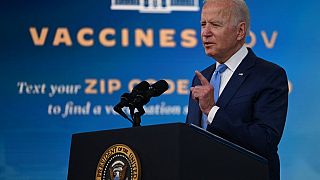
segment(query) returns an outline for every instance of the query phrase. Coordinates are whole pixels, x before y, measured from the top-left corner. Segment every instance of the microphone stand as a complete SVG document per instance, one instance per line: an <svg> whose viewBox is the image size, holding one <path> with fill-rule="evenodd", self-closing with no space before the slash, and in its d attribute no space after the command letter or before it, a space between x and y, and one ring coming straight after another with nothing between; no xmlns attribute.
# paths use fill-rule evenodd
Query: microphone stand
<svg viewBox="0 0 320 180"><path fill-rule="evenodd" d="M141 117L145 112L144 108L142 107L144 106L139 106L141 107L137 107L137 109L138 111L134 113L134 111L130 111L132 119L133 119L132 127L142 126L140 125L141 123Z"/></svg>

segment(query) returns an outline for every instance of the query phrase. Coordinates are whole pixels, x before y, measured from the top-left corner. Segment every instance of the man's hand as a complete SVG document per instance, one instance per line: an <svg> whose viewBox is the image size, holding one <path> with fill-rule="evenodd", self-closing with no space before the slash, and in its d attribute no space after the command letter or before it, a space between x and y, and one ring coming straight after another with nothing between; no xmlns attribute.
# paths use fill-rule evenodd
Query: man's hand
<svg viewBox="0 0 320 180"><path fill-rule="evenodd" d="M204 114L208 115L213 106L215 105L214 100L214 91L213 87L210 83L200 72L196 71L195 73L196 75L199 79L201 83L202 84L191 88L192 97L193 99L198 101L201 110Z"/></svg>

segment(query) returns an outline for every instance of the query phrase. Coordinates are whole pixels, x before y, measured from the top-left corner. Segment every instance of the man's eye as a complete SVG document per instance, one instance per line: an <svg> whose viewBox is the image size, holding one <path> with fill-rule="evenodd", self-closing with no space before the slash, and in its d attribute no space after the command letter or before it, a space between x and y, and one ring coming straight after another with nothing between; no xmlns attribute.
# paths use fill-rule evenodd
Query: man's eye
<svg viewBox="0 0 320 180"><path fill-rule="evenodd" d="M214 27L221 27L221 24L215 23L210 24Z"/></svg>

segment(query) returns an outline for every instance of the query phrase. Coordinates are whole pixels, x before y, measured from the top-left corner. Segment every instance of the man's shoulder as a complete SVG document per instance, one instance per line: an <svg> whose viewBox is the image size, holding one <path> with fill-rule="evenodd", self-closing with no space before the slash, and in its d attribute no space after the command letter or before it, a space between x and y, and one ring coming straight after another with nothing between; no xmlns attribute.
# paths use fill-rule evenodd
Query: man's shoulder
<svg viewBox="0 0 320 180"><path fill-rule="evenodd" d="M261 74L266 75L270 74L274 74L276 72L281 72L281 74L285 74L285 70L279 65L270 61L255 55L255 54L251 48L248 48L248 53L246 57L245 58L247 63L244 64L252 64L248 66L252 66L254 70L256 75Z"/></svg>
<svg viewBox="0 0 320 180"><path fill-rule="evenodd" d="M259 83L256 84L260 84L260 82L265 85L267 85L264 83L269 82L266 84L270 84L272 82L279 82L279 80L282 82L287 81L287 75L285 70L281 66L277 64L259 57L256 57L255 60L255 64L252 69L251 74L252 75L253 74L254 76L250 76L254 79L259 80Z"/></svg>
<svg viewBox="0 0 320 180"><path fill-rule="evenodd" d="M282 67L277 64L274 63L270 61L255 55L255 54L251 48L248 48L248 53L246 57L247 58L254 61L255 67L266 71L271 71L279 69L283 69Z"/></svg>
<svg viewBox="0 0 320 180"><path fill-rule="evenodd" d="M264 58L256 57L256 60L255 67L258 72L264 74L270 74L268 73L274 74L272 73L277 72L281 71L285 72L285 70L279 65L268 60L262 59Z"/></svg>

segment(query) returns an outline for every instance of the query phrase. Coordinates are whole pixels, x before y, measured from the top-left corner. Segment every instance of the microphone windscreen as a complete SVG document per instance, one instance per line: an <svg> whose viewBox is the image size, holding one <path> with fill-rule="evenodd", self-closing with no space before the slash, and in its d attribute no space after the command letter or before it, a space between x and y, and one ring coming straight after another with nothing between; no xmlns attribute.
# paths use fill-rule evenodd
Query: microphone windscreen
<svg viewBox="0 0 320 180"><path fill-rule="evenodd" d="M149 89L150 85L147 81L143 81L141 82L134 87L132 91L147 91Z"/></svg>
<svg viewBox="0 0 320 180"><path fill-rule="evenodd" d="M159 96L167 90L168 90L168 83L164 80L160 80L158 81L150 86L152 87L150 88L153 88L153 97L155 97Z"/></svg>

